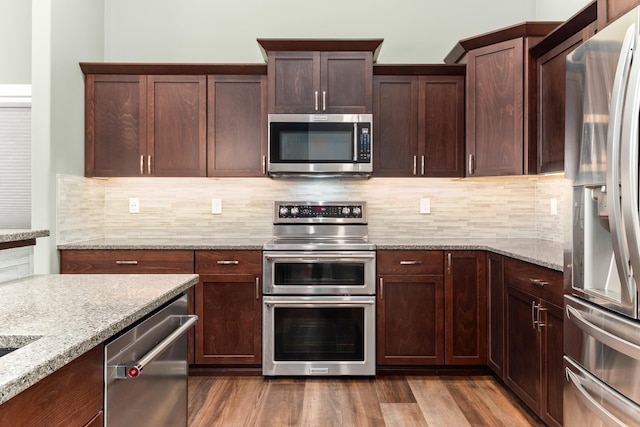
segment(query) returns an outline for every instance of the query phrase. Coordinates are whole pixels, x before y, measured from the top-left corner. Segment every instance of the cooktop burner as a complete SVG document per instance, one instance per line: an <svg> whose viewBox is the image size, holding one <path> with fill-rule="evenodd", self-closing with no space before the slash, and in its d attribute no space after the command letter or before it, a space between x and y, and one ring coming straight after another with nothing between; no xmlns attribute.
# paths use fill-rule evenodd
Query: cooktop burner
<svg viewBox="0 0 640 427"><path fill-rule="evenodd" d="M329 250L375 250L375 244L368 240L368 234L366 202L275 202L274 215L274 238L264 245L263 250L295 250L300 251Z"/></svg>

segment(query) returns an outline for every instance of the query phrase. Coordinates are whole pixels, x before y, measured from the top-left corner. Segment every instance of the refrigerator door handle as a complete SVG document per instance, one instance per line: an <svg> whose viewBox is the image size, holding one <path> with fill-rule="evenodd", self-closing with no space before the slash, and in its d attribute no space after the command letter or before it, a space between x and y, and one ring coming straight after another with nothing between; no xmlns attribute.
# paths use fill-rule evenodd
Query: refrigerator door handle
<svg viewBox="0 0 640 427"><path fill-rule="evenodd" d="M628 284L630 276L628 249L625 242L620 201L620 168L621 128L625 89L626 89L637 30L636 25L632 23L627 30L625 35L616 69L611 99L610 116L607 138L607 168L606 173L607 203L609 207L609 225L616 264L619 277L622 284L628 288Z"/></svg>
<svg viewBox="0 0 640 427"><path fill-rule="evenodd" d="M565 374L567 379L570 383L579 393L584 399L583 401L591 411L595 415L608 426L614 426L625 427L626 425L598 403L583 387L579 377L567 367L565 370Z"/></svg>
<svg viewBox="0 0 640 427"><path fill-rule="evenodd" d="M635 298L637 286L637 277L640 277L640 216L638 210L638 193L639 141L639 134L638 130L640 125L640 62L636 56L636 60L632 62L629 77L626 100L624 108L623 127L621 139L621 164L620 168L621 180L621 202L624 228L626 233L629 261L624 263L631 266L630 277L621 290L621 303L633 311L634 316L638 314Z"/></svg>

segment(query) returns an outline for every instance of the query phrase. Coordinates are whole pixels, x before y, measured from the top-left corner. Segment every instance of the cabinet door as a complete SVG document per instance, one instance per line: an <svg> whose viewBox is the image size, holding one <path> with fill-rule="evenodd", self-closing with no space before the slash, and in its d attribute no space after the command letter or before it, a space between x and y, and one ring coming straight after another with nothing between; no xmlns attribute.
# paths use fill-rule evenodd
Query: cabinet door
<svg viewBox="0 0 640 427"><path fill-rule="evenodd" d="M565 124L566 80L565 76L566 66L566 55L582 42L582 33L578 33L537 60L538 74L538 91L539 95L538 102L538 156L537 173L557 172L564 170L565 135Z"/></svg>
<svg viewBox="0 0 640 427"><path fill-rule="evenodd" d="M613 21L632 9L634 7L640 4L640 0L598 0L597 5L598 9L597 13L598 19L598 29L601 30L609 23Z"/></svg>
<svg viewBox="0 0 640 427"><path fill-rule="evenodd" d="M96 176L115 177L138 176L142 174L141 165L141 158L146 152L146 77L137 75L101 75L87 74L85 83L85 176L89 177Z"/></svg>
<svg viewBox="0 0 640 427"><path fill-rule="evenodd" d="M148 168L146 174L157 176L206 176L206 76L171 76L148 76L147 102L148 106L147 135L148 139L147 152L148 156L145 163Z"/></svg>
<svg viewBox="0 0 640 427"><path fill-rule="evenodd" d="M466 140L468 163L467 175L480 176L523 174L523 154L524 140L523 129L523 83L524 73L523 48L524 42L521 37L469 51L467 66Z"/></svg>
<svg viewBox="0 0 640 427"><path fill-rule="evenodd" d="M391 275L378 277L379 287L377 297L377 365L439 365L444 363L444 345L443 330L444 312L443 277L438 275Z"/></svg>
<svg viewBox="0 0 640 427"><path fill-rule="evenodd" d="M268 56L268 91L269 113L305 113L320 112L320 52L270 52Z"/></svg>
<svg viewBox="0 0 640 427"><path fill-rule="evenodd" d="M208 147L207 176L261 176L265 174L267 142L266 133L267 129L266 94L267 89L266 76L208 76L208 134L207 141Z"/></svg>
<svg viewBox="0 0 640 427"><path fill-rule="evenodd" d="M506 360L505 383L522 399L525 404L535 412L539 414L540 404L541 382L541 370L540 335L534 322L535 315L534 304L540 304L538 299L513 287L506 283L506 306L505 310L506 316Z"/></svg>
<svg viewBox="0 0 640 427"><path fill-rule="evenodd" d="M373 172L374 176L383 176L404 177L417 175L418 134L418 83L416 77L406 76L375 76L374 81L374 133Z"/></svg>
<svg viewBox="0 0 640 427"><path fill-rule="evenodd" d="M446 351L445 358L445 364L473 364L486 365L486 256L484 252L474 251L452 251L446 252L445 291L445 347Z"/></svg>
<svg viewBox="0 0 640 427"><path fill-rule="evenodd" d="M540 326L542 342L542 388L541 411L540 415L543 421L549 426L561 426L563 422L563 393L564 379L563 356L563 330L564 310L560 307L543 301L540 318L541 322Z"/></svg>
<svg viewBox="0 0 640 427"><path fill-rule="evenodd" d="M222 275L200 275L200 280L196 287L196 314L200 317L196 327L196 350L195 361L199 364L232 364L244 365L248 364L257 365L261 364L262 352L261 346L262 338L262 314L261 293L259 276L250 274L226 274Z"/></svg>
<svg viewBox="0 0 640 427"><path fill-rule="evenodd" d="M348 114L371 113L373 100L372 91L373 68L371 52L322 52L321 57L321 80L320 109L322 113L343 113Z"/></svg>
<svg viewBox="0 0 640 427"><path fill-rule="evenodd" d="M505 297L504 290L504 273L503 269L504 263L502 255L487 253L487 294L488 302L487 306L488 332L488 366L501 378L503 378L504 356L504 301Z"/></svg>
<svg viewBox="0 0 640 427"><path fill-rule="evenodd" d="M418 124L419 160L418 174L422 176L437 177L464 177L464 76L420 76L419 82Z"/></svg>

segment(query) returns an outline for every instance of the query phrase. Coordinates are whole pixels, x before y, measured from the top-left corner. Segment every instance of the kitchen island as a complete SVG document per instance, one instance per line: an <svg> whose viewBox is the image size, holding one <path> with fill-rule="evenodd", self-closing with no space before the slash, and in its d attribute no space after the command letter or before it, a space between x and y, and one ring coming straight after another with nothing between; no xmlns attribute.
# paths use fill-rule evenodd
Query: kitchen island
<svg viewBox="0 0 640 427"><path fill-rule="evenodd" d="M37 275L11 281L0 284L0 347L20 347L15 351L0 357L0 405L27 389L89 351L177 296L184 293L198 281L198 276L194 274L175 275L171 274L156 275Z"/></svg>

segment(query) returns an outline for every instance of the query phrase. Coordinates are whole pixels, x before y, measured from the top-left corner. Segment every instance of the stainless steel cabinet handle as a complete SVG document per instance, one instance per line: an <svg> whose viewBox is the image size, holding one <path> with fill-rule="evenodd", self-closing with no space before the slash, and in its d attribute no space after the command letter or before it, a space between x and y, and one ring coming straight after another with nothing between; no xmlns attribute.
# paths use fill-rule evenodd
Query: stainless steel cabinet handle
<svg viewBox="0 0 640 427"><path fill-rule="evenodd" d="M536 329L537 325L537 316L536 312L537 306L535 301L532 301L531 310L532 329Z"/></svg>
<svg viewBox="0 0 640 427"><path fill-rule="evenodd" d="M314 95L315 99L315 103L314 107L315 111L318 111L318 91L315 91Z"/></svg>
<svg viewBox="0 0 640 427"><path fill-rule="evenodd" d="M468 159L468 171L469 175L473 175L474 171L474 156L473 154L469 154Z"/></svg>
<svg viewBox="0 0 640 427"><path fill-rule="evenodd" d="M192 327L198 320L198 315L190 315L188 316L176 316L185 321L179 327L166 337L155 347L137 361L130 364L116 365L116 378L121 379L130 379L137 378L146 366L158 357L174 343L178 339Z"/></svg>
<svg viewBox="0 0 640 427"><path fill-rule="evenodd" d="M537 286L542 287L546 286L550 283L549 282L542 279L538 279L530 278L530 283Z"/></svg>
<svg viewBox="0 0 640 427"><path fill-rule="evenodd" d="M384 279L381 277L379 280L379 285L380 299L382 300L384 297Z"/></svg>
<svg viewBox="0 0 640 427"><path fill-rule="evenodd" d="M323 112L326 111L326 91L322 91L322 110Z"/></svg>
<svg viewBox="0 0 640 427"><path fill-rule="evenodd" d="M423 154L421 157L421 175L424 175L425 173L425 157Z"/></svg>
<svg viewBox="0 0 640 427"><path fill-rule="evenodd" d="M591 410L590 412L594 414L604 422L607 426L618 426L622 427L626 425L598 403L582 385L579 377L567 367L565 370L565 374L567 379L579 393L584 398L583 403Z"/></svg>
<svg viewBox="0 0 640 427"><path fill-rule="evenodd" d="M267 163L266 159L266 155L265 155L263 156L262 157L262 174L265 175L266 175L266 163Z"/></svg>
<svg viewBox="0 0 640 427"><path fill-rule="evenodd" d="M546 324L542 322L541 315L540 313L542 312L546 312L548 309L544 307L542 307L539 303L537 311L537 327L538 331L541 331L541 328L546 326Z"/></svg>
<svg viewBox="0 0 640 427"><path fill-rule="evenodd" d="M238 265L240 261L236 260L218 260L217 263L219 265Z"/></svg>
<svg viewBox="0 0 640 427"><path fill-rule="evenodd" d="M416 175L417 171L416 169L417 167L417 156L414 155L413 158L413 175Z"/></svg>
<svg viewBox="0 0 640 427"><path fill-rule="evenodd" d="M137 265L139 261L135 260L117 260L114 262L118 265Z"/></svg>
<svg viewBox="0 0 640 427"><path fill-rule="evenodd" d="M421 265L422 263L422 261L418 260L402 260L398 263L400 263L400 265Z"/></svg>
<svg viewBox="0 0 640 427"><path fill-rule="evenodd" d="M450 275L452 271L452 254L453 253L449 252L447 254L447 274Z"/></svg>
<svg viewBox="0 0 640 427"><path fill-rule="evenodd" d="M151 159L151 155L148 155L147 164L148 174L150 175L152 174L152 170L151 166L152 164Z"/></svg>
<svg viewBox="0 0 640 427"><path fill-rule="evenodd" d="M144 155L141 155L140 158L140 175L144 175Z"/></svg>
<svg viewBox="0 0 640 427"><path fill-rule="evenodd" d="M607 331L598 327L587 320L574 308L568 305L566 307L566 313L567 319L571 320L577 326L582 330L607 346L635 359L640 360L640 346L634 343L630 342L610 333Z"/></svg>
<svg viewBox="0 0 640 427"><path fill-rule="evenodd" d="M260 296L260 278L258 277L256 277L255 282L255 294L256 300L258 300Z"/></svg>

